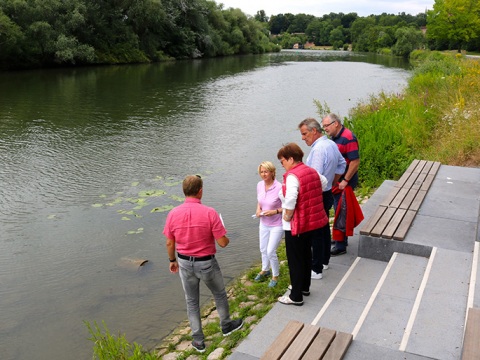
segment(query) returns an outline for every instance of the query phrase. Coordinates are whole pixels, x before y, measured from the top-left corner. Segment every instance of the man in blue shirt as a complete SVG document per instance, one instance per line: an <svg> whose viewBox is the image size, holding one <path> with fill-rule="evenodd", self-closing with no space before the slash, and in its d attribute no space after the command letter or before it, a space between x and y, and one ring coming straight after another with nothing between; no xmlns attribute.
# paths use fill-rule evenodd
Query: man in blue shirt
<svg viewBox="0 0 480 360"><path fill-rule="evenodd" d="M298 125L302 138L311 150L305 162L306 165L314 168L317 172L326 177L328 182L327 187L323 189L323 201L325 210L328 215L333 205L334 201L331 189L333 184L336 184L341 175L345 172L346 162L335 143L323 135L321 125L313 118L307 118ZM322 229L322 236L318 239L314 239L312 246L312 279L321 279L323 268L327 269L329 264L331 243L331 237L330 224Z"/></svg>

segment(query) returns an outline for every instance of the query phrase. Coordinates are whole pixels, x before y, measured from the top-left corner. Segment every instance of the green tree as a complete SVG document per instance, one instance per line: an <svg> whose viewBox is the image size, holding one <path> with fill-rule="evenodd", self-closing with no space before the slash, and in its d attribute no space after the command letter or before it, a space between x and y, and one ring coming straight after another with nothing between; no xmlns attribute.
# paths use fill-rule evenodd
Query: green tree
<svg viewBox="0 0 480 360"><path fill-rule="evenodd" d="M433 10L427 11L427 37L432 40L447 40L452 47L456 47L459 52L471 41L473 41L480 36L480 2L477 0L436 0L433 6Z"/></svg>
<svg viewBox="0 0 480 360"><path fill-rule="evenodd" d="M413 50L418 49L423 46L425 42L425 38L423 34L420 30L410 27L398 28L395 34L397 40L395 44L392 49L394 55L407 57Z"/></svg>
<svg viewBox="0 0 480 360"><path fill-rule="evenodd" d="M336 27L338 28L333 29L330 33L330 42L335 50L343 47L343 46L345 39L343 32L343 27L341 26Z"/></svg>
<svg viewBox="0 0 480 360"><path fill-rule="evenodd" d="M263 10L259 10L254 17L255 19L256 20L263 23L268 23L269 19L266 15L265 11Z"/></svg>

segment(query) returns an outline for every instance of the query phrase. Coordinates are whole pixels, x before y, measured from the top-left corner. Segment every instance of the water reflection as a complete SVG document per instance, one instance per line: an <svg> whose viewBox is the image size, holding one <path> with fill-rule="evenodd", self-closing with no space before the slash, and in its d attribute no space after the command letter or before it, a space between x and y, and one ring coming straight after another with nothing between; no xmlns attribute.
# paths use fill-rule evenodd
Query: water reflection
<svg viewBox="0 0 480 360"><path fill-rule="evenodd" d="M358 102L379 91L397 91L405 85L408 75L405 66L379 65L361 55L307 51L145 65L33 71L0 74L0 262L0 354L2 359L75 359L91 357L91 346L83 320L105 322L113 333L125 332L128 339L152 348L180 321L187 317L179 278L168 273L168 262L161 233L166 211L153 211L178 205L183 197L179 183L187 173L201 173L205 184L204 202L221 212L232 241L228 247L219 251L218 258L227 281L258 260L258 223L250 217L256 206L255 187L258 181L257 166L262 160L273 160L280 145L291 140L302 143L296 126L304 117L317 115L313 99L328 103L332 110L344 115ZM149 259L147 265L139 271L123 266L124 258ZM203 302L209 298L207 290L202 296Z"/></svg>

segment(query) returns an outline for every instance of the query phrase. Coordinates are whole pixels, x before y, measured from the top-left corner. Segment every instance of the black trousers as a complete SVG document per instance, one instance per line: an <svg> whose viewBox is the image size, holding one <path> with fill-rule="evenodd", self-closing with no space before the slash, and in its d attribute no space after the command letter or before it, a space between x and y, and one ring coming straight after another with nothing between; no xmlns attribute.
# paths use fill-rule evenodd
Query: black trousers
<svg viewBox="0 0 480 360"><path fill-rule="evenodd" d="M320 229L310 231L292 237L291 231L285 231L286 254L290 273L290 280L292 287L290 295L290 299L294 301L303 301L302 291L310 291L311 277L312 251L312 239L319 236Z"/></svg>
<svg viewBox="0 0 480 360"><path fill-rule="evenodd" d="M314 238L312 242L312 270L317 273L322 273L323 269L323 265L328 265L330 260L331 240L331 232L329 222L328 224L319 230L321 230L318 237ZM331 190L323 192L323 202L325 211L328 217L331 209L334 203L334 198L332 194Z"/></svg>

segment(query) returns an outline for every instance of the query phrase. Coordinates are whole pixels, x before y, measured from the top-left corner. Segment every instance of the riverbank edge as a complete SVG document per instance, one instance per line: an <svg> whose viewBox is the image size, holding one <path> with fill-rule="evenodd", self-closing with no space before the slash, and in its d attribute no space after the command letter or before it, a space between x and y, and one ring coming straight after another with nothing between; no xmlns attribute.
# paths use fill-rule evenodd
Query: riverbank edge
<svg viewBox="0 0 480 360"><path fill-rule="evenodd" d="M184 320L167 335L153 350L154 354L164 360L187 359L191 360L198 359L206 359L210 360L225 359L241 343L268 312L277 301L278 296L283 295L290 283L288 265L286 258L284 238L277 251L280 263L280 275L278 283L274 291L267 297L261 295L261 290L266 290L268 282L257 283L252 280L261 269L261 263L255 264L243 271L238 278L232 280L227 286L227 292L232 318L244 317L244 325L241 330L224 338L220 330L218 315L212 298L201 308L202 324L206 337L205 341L207 348L204 354L199 353L190 345L192 341L188 319ZM361 206L366 203L374 191L370 191L368 195L357 196L357 200ZM330 217L330 226L332 226L334 217Z"/></svg>

